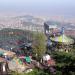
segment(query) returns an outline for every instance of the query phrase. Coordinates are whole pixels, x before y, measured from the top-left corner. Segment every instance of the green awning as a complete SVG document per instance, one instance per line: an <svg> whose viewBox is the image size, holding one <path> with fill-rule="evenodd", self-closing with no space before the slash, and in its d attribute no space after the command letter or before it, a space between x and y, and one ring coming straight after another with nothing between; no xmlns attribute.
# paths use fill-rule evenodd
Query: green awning
<svg viewBox="0 0 75 75"><path fill-rule="evenodd" d="M2 51L0 51L0 55L3 55L5 53Z"/></svg>
<svg viewBox="0 0 75 75"><path fill-rule="evenodd" d="M27 57L25 58L26 62L30 63L31 61L30 57Z"/></svg>

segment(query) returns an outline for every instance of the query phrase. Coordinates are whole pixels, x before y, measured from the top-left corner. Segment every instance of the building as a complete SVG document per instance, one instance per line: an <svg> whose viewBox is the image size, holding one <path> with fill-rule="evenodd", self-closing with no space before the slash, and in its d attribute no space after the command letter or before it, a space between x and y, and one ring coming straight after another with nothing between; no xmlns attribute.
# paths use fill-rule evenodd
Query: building
<svg viewBox="0 0 75 75"><path fill-rule="evenodd" d="M51 34L52 34L58 31L57 22L49 21L48 21L44 23L44 32L46 35Z"/></svg>

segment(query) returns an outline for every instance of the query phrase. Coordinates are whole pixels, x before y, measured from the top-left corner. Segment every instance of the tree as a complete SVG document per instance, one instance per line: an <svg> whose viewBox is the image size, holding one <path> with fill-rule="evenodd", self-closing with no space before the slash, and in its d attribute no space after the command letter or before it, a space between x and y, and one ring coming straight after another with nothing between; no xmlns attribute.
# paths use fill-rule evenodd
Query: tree
<svg viewBox="0 0 75 75"><path fill-rule="evenodd" d="M32 46L33 47L33 51L36 55L36 59L37 57L39 61L40 57L41 58L46 51L46 36L42 33L38 33L35 35L35 39Z"/></svg>
<svg viewBox="0 0 75 75"><path fill-rule="evenodd" d="M74 51L72 51L68 53L62 52L57 52L59 51L52 53L53 57L56 61L56 68L57 72L63 73L61 74L64 75L62 74L66 75L74 75L75 73L75 55Z"/></svg>

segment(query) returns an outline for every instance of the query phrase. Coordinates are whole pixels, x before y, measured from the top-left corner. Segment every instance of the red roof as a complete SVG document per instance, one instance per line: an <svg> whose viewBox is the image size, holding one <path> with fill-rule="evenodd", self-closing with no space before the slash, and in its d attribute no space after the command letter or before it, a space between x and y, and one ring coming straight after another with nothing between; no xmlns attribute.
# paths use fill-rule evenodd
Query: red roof
<svg viewBox="0 0 75 75"><path fill-rule="evenodd" d="M55 66L55 61L52 59L47 61L48 65L53 66Z"/></svg>
<svg viewBox="0 0 75 75"><path fill-rule="evenodd" d="M4 58L0 57L0 62L5 62L6 60Z"/></svg>

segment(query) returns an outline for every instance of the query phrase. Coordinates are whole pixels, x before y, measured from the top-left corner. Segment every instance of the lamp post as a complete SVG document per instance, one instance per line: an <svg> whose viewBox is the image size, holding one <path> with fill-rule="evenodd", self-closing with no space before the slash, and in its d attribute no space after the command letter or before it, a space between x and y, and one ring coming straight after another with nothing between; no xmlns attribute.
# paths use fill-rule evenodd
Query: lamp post
<svg viewBox="0 0 75 75"><path fill-rule="evenodd" d="M62 42L64 42L64 27L62 27Z"/></svg>

